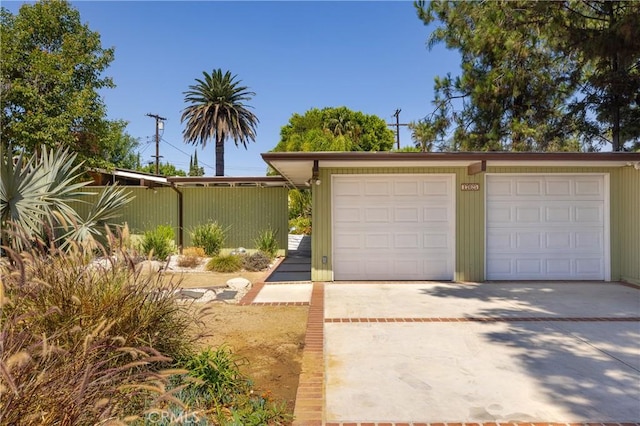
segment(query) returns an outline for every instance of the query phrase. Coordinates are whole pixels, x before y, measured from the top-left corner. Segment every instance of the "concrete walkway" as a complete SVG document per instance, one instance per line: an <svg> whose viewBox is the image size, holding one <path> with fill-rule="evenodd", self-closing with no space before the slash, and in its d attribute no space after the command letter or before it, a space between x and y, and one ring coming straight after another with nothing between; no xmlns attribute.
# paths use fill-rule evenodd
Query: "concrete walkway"
<svg viewBox="0 0 640 426"><path fill-rule="evenodd" d="M314 284L311 299L309 327L295 412L295 425L393 425L458 424L465 423L490 425L503 424L628 423L640 426L640 293L638 289L614 283L570 283L469 284L443 283L348 283Z"/></svg>

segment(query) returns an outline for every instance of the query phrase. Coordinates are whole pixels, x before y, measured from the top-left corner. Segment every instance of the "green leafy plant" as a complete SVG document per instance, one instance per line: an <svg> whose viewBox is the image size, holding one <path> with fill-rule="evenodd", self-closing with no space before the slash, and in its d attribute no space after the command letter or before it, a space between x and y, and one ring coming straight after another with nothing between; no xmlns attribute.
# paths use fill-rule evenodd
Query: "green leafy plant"
<svg viewBox="0 0 640 426"><path fill-rule="evenodd" d="M137 273L125 250L117 251L117 256L102 257L99 262L93 260L94 249L87 245L71 244L65 252L55 248L46 250L36 248L17 253L10 249L6 251L13 261L0 264L0 280L2 287L2 303L0 311L2 346L0 353L0 402L3 424L98 424L106 418L118 418L141 413L152 406L152 400L165 394L164 385L175 371L162 370L171 366L171 360L184 358L190 354L197 337L191 334L198 317L188 305L171 296L179 286L179 282L165 280L157 274L150 275Z"/></svg>
<svg viewBox="0 0 640 426"><path fill-rule="evenodd" d="M182 359L175 364L175 368L187 370L187 374L175 376L172 381L173 386L181 390L174 395L189 407L209 410L214 413L216 420L215 424L244 426L279 425L289 424L293 417L287 413L286 403L278 404L270 399L270 392L263 392L259 394L254 391L252 382L240 371L246 363L246 359L238 358L227 346L222 346L215 349L210 348Z"/></svg>
<svg viewBox="0 0 640 426"><path fill-rule="evenodd" d="M289 220L289 225L290 233L293 234L306 235L310 235L312 231L312 221L310 217L298 217Z"/></svg>
<svg viewBox="0 0 640 426"><path fill-rule="evenodd" d="M159 260L164 260L174 252L174 230L172 226L166 225L160 225L153 229L144 233L141 243L141 251L146 255Z"/></svg>
<svg viewBox="0 0 640 426"><path fill-rule="evenodd" d="M242 260L240 256L236 255L223 255L214 257L207 263L207 269L211 271L222 272L235 272L239 271L242 267Z"/></svg>
<svg viewBox="0 0 640 426"><path fill-rule="evenodd" d="M27 158L22 154L14 158L10 149L4 150L0 163L0 235L3 244L18 250L26 248L38 241L50 243L67 247L70 242L92 242L103 239L105 225L114 225L113 220L118 216L122 207L132 199L124 189L115 185L105 188L92 203L92 207L86 217L81 217L72 207L72 203L89 203L81 197L94 195L80 190L91 182L81 180L83 174L82 163L75 164L76 154L66 149L48 150L42 146L40 154ZM30 238L14 237L16 233Z"/></svg>
<svg viewBox="0 0 640 426"><path fill-rule="evenodd" d="M261 252L257 252L250 255L243 256L242 261L243 268L248 271L261 271L267 268L270 264L272 259L268 254Z"/></svg>
<svg viewBox="0 0 640 426"><path fill-rule="evenodd" d="M254 243L255 243L256 247L258 250L267 254L272 258L277 254L278 249L277 232L270 228L260 232Z"/></svg>
<svg viewBox="0 0 640 426"><path fill-rule="evenodd" d="M208 256L214 256L218 255L225 241L226 235L226 229L222 228L216 221L198 226L191 232L192 244L197 247L202 247Z"/></svg>

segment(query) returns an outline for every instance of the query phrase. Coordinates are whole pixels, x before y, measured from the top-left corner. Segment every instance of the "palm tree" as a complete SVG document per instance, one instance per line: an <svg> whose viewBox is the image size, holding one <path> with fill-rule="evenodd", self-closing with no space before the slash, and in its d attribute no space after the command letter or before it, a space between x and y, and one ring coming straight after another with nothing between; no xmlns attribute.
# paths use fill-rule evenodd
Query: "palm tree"
<svg viewBox="0 0 640 426"><path fill-rule="evenodd" d="M209 139L215 139L216 176L224 176L224 143L230 136L238 147L239 142L246 148L248 140L255 141L256 131L256 126L259 121L244 102L251 100L255 93L240 85L241 81L228 71L223 74L222 69L216 69L210 74L203 72L204 79L196 79L197 84L189 86L189 90L185 92L185 101L188 105L182 113L181 122L187 121L183 134L186 142L196 144L200 144L204 147Z"/></svg>

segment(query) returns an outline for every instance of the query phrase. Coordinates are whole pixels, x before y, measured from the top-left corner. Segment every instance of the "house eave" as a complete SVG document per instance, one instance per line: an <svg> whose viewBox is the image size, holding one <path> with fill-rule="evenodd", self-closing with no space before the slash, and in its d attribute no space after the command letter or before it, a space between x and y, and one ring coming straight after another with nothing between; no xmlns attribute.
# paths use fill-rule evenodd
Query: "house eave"
<svg viewBox="0 0 640 426"><path fill-rule="evenodd" d="M262 159L293 185L304 188L311 178L314 161L317 161L320 168L385 168L410 167L469 167L480 162L486 167L497 166L515 166L520 167L537 166L559 167L574 166L605 167L621 167L640 162L640 153L612 152L585 153L573 152L542 153L534 152L438 152L434 153L396 152L273 152L262 154Z"/></svg>

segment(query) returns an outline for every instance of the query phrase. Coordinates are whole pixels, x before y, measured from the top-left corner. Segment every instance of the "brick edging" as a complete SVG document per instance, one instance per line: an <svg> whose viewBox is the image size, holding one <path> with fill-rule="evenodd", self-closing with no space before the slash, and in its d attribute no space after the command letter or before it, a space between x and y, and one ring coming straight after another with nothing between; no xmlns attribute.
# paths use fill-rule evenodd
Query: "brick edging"
<svg viewBox="0 0 640 426"><path fill-rule="evenodd" d="M301 369L295 403L293 426L319 426L323 424L324 414L324 296L324 283L314 282L311 297Z"/></svg>

